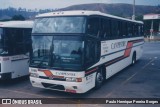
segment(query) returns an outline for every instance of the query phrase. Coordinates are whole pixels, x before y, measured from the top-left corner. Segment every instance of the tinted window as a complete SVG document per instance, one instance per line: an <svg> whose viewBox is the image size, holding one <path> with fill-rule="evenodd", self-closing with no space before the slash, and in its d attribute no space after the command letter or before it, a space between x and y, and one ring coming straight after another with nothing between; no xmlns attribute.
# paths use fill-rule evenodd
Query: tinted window
<svg viewBox="0 0 160 107"><path fill-rule="evenodd" d="M99 29L100 24L99 21L100 23L99 18L93 17L94 18L90 18L88 19L87 30L87 34L91 36L99 37L100 30Z"/></svg>
<svg viewBox="0 0 160 107"><path fill-rule="evenodd" d="M29 52L31 48L31 29L23 29L17 28L19 29L13 28L7 28L3 31L5 31L3 40L4 44L5 50L8 50L8 54L13 55L20 54L24 54Z"/></svg>
<svg viewBox="0 0 160 107"><path fill-rule="evenodd" d="M3 30L4 29L0 28L0 53L2 53L4 48L3 49L2 41L3 43L2 38Z"/></svg>
<svg viewBox="0 0 160 107"><path fill-rule="evenodd" d="M40 18L35 20L35 23L33 29L33 33L84 33L85 29L85 17L53 17L51 18Z"/></svg>
<svg viewBox="0 0 160 107"><path fill-rule="evenodd" d="M86 43L86 48L85 57L86 61L85 59L86 64L85 64L87 67L92 65L97 62L100 58L100 43L98 41L94 40L87 40Z"/></svg>
<svg viewBox="0 0 160 107"><path fill-rule="evenodd" d="M111 37L111 24L110 21L111 23L110 19L105 18L107 19L103 18L101 20L101 33L100 34L102 39L110 39Z"/></svg>
<svg viewBox="0 0 160 107"><path fill-rule="evenodd" d="M144 27L145 26L141 25L141 36L145 35L144 34Z"/></svg>
<svg viewBox="0 0 160 107"><path fill-rule="evenodd" d="M116 20L112 20L111 22L112 34L112 39L114 39L118 38L119 31L118 28L118 21Z"/></svg>
<svg viewBox="0 0 160 107"><path fill-rule="evenodd" d="M138 24L134 24L134 33L133 31L134 36L139 36L138 30L139 26Z"/></svg>
<svg viewBox="0 0 160 107"><path fill-rule="evenodd" d="M32 43L33 51L31 64L31 66L48 67L53 67L53 68L78 70L82 69L82 63L84 46L84 42L78 39L81 39L74 36L70 36L66 38L66 36L32 36L33 45Z"/></svg>
<svg viewBox="0 0 160 107"><path fill-rule="evenodd" d="M117 28L118 32L117 30L118 36L118 38L123 38L122 25L122 21L118 21L118 30Z"/></svg>
<svg viewBox="0 0 160 107"><path fill-rule="evenodd" d="M133 24L132 23L128 23L128 37L132 37L133 35Z"/></svg>
<svg viewBox="0 0 160 107"><path fill-rule="evenodd" d="M128 33L127 31L128 25L127 27L127 22L122 22L122 34L124 38L126 37Z"/></svg>

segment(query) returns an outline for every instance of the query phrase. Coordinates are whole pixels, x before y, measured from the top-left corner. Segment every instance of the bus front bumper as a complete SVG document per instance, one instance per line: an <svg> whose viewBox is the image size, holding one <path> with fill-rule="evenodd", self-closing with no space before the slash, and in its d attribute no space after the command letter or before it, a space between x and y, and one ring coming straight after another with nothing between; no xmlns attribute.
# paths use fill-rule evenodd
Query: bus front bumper
<svg viewBox="0 0 160 107"><path fill-rule="evenodd" d="M73 93L84 93L88 91L89 90L86 86L85 82L71 82L63 81L49 80L43 79L32 77L30 77L30 80L33 87L37 87L42 88L53 90L68 92Z"/></svg>
<svg viewBox="0 0 160 107"><path fill-rule="evenodd" d="M0 73L0 80L7 80L11 79L11 73Z"/></svg>

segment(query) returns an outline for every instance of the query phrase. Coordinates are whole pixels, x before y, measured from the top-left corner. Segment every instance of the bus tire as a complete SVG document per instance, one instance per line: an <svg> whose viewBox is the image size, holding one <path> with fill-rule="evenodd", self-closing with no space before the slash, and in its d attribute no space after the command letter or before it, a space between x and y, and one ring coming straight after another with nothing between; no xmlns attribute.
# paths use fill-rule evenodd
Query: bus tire
<svg viewBox="0 0 160 107"><path fill-rule="evenodd" d="M136 52L134 52L132 58L131 66L132 64L133 66L136 62Z"/></svg>
<svg viewBox="0 0 160 107"><path fill-rule="evenodd" d="M95 88L98 89L101 87L104 81L103 70L104 69L99 69L99 70L96 74L95 84Z"/></svg>

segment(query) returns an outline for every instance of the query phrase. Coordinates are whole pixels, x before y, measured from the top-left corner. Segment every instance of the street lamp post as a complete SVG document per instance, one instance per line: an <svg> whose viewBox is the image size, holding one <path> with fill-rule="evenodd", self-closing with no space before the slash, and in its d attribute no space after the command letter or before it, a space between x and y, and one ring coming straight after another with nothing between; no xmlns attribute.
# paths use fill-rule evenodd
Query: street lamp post
<svg viewBox="0 0 160 107"><path fill-rule="evenodd" d="M135 20L135 0L133 0L133 11L132 20Z"/></svg>
<svg viewBox="0 0 160 107"><path fill-rule="evenodd" d="M150 39L153 39L153 23L154 25L153 19L151 23L150 35Z"/></svg>

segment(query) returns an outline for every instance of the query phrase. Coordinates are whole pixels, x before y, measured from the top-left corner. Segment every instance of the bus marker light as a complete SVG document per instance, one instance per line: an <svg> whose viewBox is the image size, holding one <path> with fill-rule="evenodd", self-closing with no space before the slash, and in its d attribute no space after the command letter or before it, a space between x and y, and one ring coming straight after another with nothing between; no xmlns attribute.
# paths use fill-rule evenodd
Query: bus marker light
<svg viewBox="0 0 160 107"><path fill-rule="evenodd" d="M66 81L71 82L82 82L82 78L78 78L70 77L66 77Z"/></svg>
<svg viewBox="0 0 160 107"><path fill-rule="evenodd" d="M77 78L76 81L78 82L82 82L82 78Z"/></svg>
<svg viewBox="0 0 160 107"><path fill-rule="evenodd" d="M76 90L74 90L66 89L66 92L75 93L76 93Z"/></svg>
<svg viewBox="0 0 160 107"><path fill-rule="evenodd" d="M39 78L38 77L40 76L36 73L30 73L30 76L33 77Z"/></svg>
<svg viewBox="0 0 160 107"><path fill-rule="evenodd" d="M71 82L76 82L76 78L68 77L67 76L66 81Z"/></svg>

